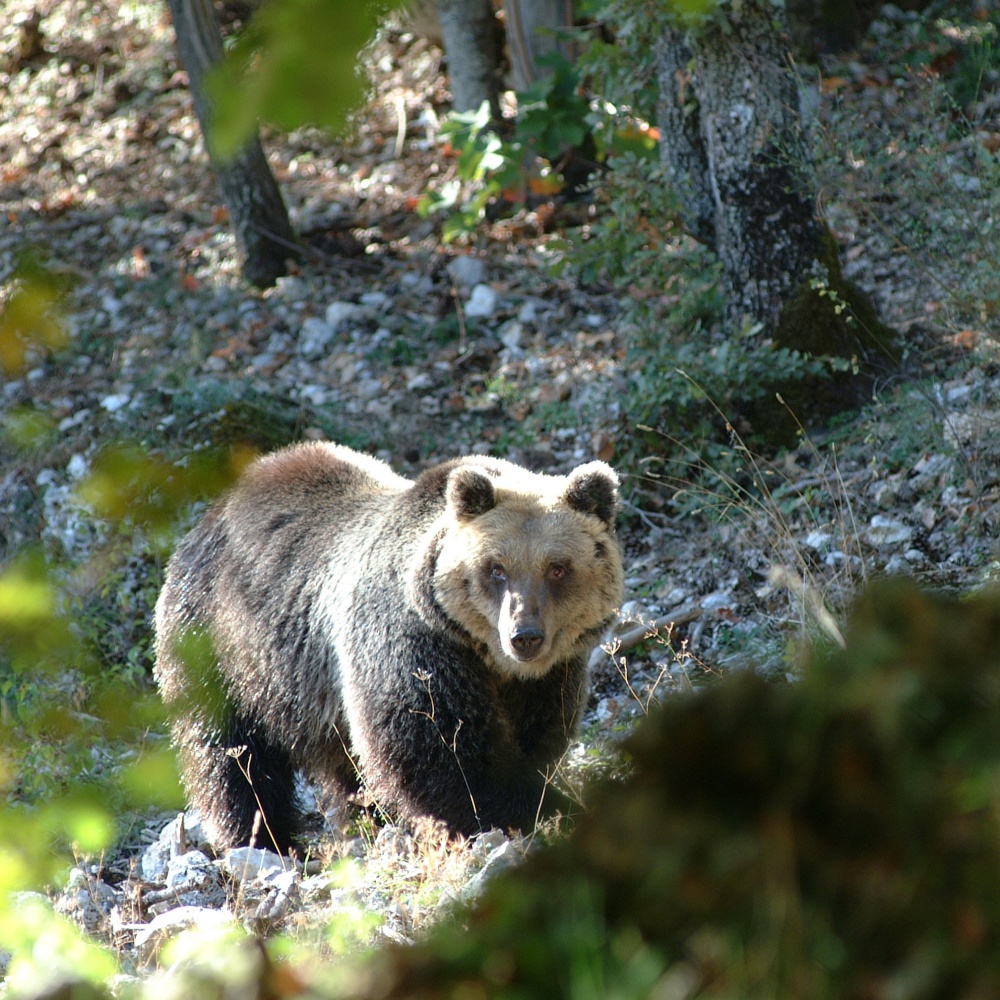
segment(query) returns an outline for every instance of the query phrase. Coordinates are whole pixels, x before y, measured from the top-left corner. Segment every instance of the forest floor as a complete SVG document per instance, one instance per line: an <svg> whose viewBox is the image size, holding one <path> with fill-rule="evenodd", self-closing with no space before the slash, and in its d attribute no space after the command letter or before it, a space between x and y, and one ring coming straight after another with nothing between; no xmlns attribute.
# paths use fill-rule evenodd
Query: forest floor
<svg viewBox="0 0 1000 1000"><path fill-rule="evenodd" d="M486 223L468 241L445 244L438 219L415 210L421 194L440 188L456 171L439 142L441 118L448 112L441 53L432 43L405 30L387 32L373 58L376 89L349 142L308 131L266 137L265 147L306 254L276 286L261 292L242 283L235 251L162 5L121 5L117 10L91 0L8 0L0 27L0 281L11 296L15 278L32 257L69 288L64 301L67 340L56 351L40 351L0 387L0 564L39 546L71 586L83 633L101 664L149 686L150 614L171 540L177 537L131 510L116 519L98 517L84 485L107 468L109 449L133 448L165 462L224 445L261 450L295 438L333 438L383 456L406 475L451 455L488 451L543 471L562 472L597 456L621 468L627 497L622 533L627 556L626 640L616 653L596 657L594 692L582 740L570 755L583 763L594 746L612 745L652 701L738 668L795 674L795 642L830 630L864 580L883 573L908 573L932 586L967 593L994 578L1000 518L1000 102L989 87L968 101L966 127L942 104L943 79L967 55L962 31L887 9L859 49L803 71L804 92L813 99L822 207L839 241L848 276L873 293L884 320L902 332L905 367L875 385L870 405L771 455L753 450L733 434L723 448L741 460L712 479L667 482L654 476L660 458L636 429L636 396L648 374L649 350L636 350L637 302L669 340L683 333L674 289L581 279L566 245L599 231L608 200L553 201ZM446 861L440 844L417 853L396 835L355 841L340 853L360 855L375 871L385 851L397 859L393 872L412 895L402 905L383 875L377 895L388 934L405 937L421 922L415 918L412 879L399 877L400 850L409 861L464 884L506 840L468 846L464 861ZM154 812L138 819L123 845L123 858L159 838L166 816ZM50 756L34 762L37 795L52 781L73 780ZM658 416L657 432L683 441L693 428L672 424L669 402ZM115 939L125 953L146 913L121 921ZM89 777L115 768L114 750L90 758ZM634 622L661 622L656 637L639 642Z"/></svg>

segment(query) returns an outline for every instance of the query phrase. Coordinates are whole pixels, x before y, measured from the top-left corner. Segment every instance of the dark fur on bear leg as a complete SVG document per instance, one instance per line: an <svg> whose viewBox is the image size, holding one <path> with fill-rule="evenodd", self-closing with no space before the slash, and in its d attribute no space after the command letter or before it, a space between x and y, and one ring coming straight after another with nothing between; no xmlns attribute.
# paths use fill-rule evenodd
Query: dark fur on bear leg
<svg viewBox="0 0 1000 1000"><path fill-rule="evenodd" d="M294 834L302 827L302 812L297 800L295 772L287 753L244 731L237 737L220 742L199 740L197 734L185 733L179 738L183 748L183 766L193 790L193 802L208 822L214 840L218 847L252 846L270 849L287 855Z"/></svg>

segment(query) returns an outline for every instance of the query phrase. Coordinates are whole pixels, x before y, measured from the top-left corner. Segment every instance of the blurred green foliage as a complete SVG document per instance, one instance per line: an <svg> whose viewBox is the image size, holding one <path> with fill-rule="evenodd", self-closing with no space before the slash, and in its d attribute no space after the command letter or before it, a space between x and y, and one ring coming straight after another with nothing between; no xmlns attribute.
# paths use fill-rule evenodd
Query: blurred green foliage
<svg viewBox="0 0 1000 1000"><path fill-rule="evenodd" d="M17 377L47 352L55 351L66 345L67 337L60 313L72 284L69 278L47 266L36 250L26 250L20 254L16 262L15 276L9 285L5 299L0 302L0 374Z"/></svg>
<svg viewBox="0 0 1000 1000"><path fill-rule="evenodd" d="M358 67L358 53L370 41L381 18L401 0L360 0L353 2L322 0L267 0L239 36L216 71L211 86L215 107L208 140L222 157L234 155L255 133L261 119L287 131L307 124L338 132L365 95L366 85Z"/></svg>

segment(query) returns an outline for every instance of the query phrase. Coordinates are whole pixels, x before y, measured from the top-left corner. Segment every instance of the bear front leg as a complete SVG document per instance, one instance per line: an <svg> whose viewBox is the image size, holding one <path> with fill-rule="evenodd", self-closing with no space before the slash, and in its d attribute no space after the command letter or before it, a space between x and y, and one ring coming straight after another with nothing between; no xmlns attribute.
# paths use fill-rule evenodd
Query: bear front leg
<svg viewBox="0 0 1000 1000"><path fill-rule="evenodd" d="M234 721L223 739L201 727L196 721L185 721L175 725L175 737L179 745L183 772L192 803L201 813L213 845L219 849L251 845L287 853L294 834L301 825L301 812L297 801L294 769L287 753Z"/></svg>
<svg viewBox="0 0 1000 1000"><path fill-rule="evenodd" d="M531 829L539 815L562 809L568 804L554 789L546 786L544 766L529 757L518 743L516 730L505 716L488 668L470 652L460 649L447 658L434 648L422 657L406 657L426 666L395 675L371 665L346 686L352 739L358 750L366 783L378 803L391 817L398 814L409 820L429 816L442 820L453 833L471 835L493 827ZM407 662L401 656L388 662Z"/></svg>

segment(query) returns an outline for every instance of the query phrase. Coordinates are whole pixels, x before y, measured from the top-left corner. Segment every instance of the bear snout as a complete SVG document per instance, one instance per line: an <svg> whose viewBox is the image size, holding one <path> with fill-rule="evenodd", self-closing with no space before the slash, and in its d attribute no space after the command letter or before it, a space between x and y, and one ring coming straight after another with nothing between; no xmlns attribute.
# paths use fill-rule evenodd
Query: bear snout
<svg viewBox="0 0 1000 1000"><path fill-rule="evenodd" d="M527 661L533 659L540 651L544 642L545 635L542 629L535 626L522 626L514 629L510 635L510 644L518 660Z"/></svg>

